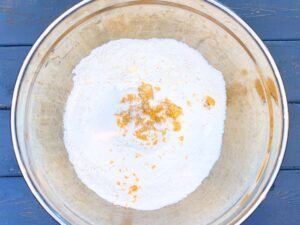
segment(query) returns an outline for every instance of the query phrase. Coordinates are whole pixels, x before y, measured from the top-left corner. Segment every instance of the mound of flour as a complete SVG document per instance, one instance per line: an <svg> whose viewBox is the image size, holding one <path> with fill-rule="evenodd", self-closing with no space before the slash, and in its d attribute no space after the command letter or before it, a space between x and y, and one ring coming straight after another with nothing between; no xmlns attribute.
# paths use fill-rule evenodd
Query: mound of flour
<svg viewBox="0 0 300 225"><path fill-rule="evenodd" d="M180 201L196 189L207 176L220 155L226 108L226 99L225 84L222 74L208 63L199 52L182 43L172 39L151 39L145 40L121 39L109 42L95 49L77 65L73 71L74 75L73 81L74 85L66 105L64 120L64 142L71 162L78 176L83 183L102 198L114 204L141 210L154 210ZM142 84L147 84L147 90L150 94L148 105L152 109L157 109L158 104L168 101L172 103L169 108L158 109L156 116L164 113L170 116L162 122L155 117L156 125L152 130L158 129L163 130L164 140L160 139L152 145L144 141L147 137L137 138L136 132L139 128L138 116L145 111L143 107L138 108L138 101L134 99L143 97L139 91ZM175 129L172 124L172 110L175 106L182 113L176 117L180 126ZM118 124L117 115L121 112L126 112L122 118L123 125ZM130 110L137 108L141 110L135 113L136 121L131 120L133 116ZM125 96L136 96L127 102L122 100ZM148 113L149 119L153 117L153 113Z"/></svg>

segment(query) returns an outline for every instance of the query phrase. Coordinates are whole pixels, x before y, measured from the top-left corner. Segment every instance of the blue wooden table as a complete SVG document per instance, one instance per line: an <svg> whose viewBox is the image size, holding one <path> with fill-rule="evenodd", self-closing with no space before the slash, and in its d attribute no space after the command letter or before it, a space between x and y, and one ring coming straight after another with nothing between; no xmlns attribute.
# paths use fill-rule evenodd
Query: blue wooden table
<svg viewBox="0 0 300 225"><path fill-rule="evenodd" d="M300 0L222 0L221 2L231 8L247 22L258 34L270 50L277 64L282 75L287 92L290 114L290 133L286 155L277 179L266 199L244 224L249 225L295 225L300 223L300 139L298 135L300 131ZM14 83L21 65L30 48L41 32L59 15L80 0L0 0L0 225L30 225L34 224L41 225L57 224L36 201L26 185L15 159L10 136L10 106Z"/></svg>

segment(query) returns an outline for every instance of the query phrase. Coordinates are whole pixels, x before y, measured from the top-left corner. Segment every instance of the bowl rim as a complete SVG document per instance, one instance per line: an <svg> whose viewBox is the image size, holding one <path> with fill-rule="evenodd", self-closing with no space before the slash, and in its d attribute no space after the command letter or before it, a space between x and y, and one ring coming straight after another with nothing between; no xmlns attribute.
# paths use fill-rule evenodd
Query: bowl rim
<svg viewBox="0 0 300 225"><path fill-rule="evenodd" d="M289 122L288 104L285 90L280 73L271 54L263 42L247 23L240 18L236 13L224 5L214 0L202 0L205 2L217 8L229 16L239 24L253 39L262 51L269 63L273 71L276 82L278 86L281 98L283 118L283 123L281 140L279 154L271 175L268 179L266 184L262 189L261 193L253 200L254 202L246 207L231 220L230 224L240 224L246 220L266 197L277 176L285 154L288 136ZM30 175L22 157L21 151L19 147L17 135L16 118L17 118L16 113L19 93L20 89L26 69L33 55L48 34L63 20L69 15L84 6L92 2L94 0L83 0L73 6L58 17L45 29L35 42L26 57L19 72L15 85L12 98L11 109L11 135L13 147L18 164L28 187L43 208L60 224L70 224L59 212L52 207L38 190L32 179L31 175Z"/></svg>

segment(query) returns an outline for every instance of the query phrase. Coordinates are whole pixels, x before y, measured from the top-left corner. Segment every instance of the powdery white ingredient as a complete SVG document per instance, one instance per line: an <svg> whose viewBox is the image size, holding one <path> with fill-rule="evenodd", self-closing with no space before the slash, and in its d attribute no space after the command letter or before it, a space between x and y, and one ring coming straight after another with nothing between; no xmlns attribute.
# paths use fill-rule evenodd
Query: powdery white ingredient
<svg viewBox="0 0 300 225"><path fill-rule="evenodd" d="M226 99L225 84L222 74L211 66L207 62L199 52L182 43L172 39L153 39L145 40L122 39L109 42L95 49L77 65L74 71L74 86L67 102L64 118L64 141L71 162L78 176L84 184L104 199L117 205L142 210L154 210L178 202L196 189L207 176L220 155L226 108ZM135 93L142 81L161 88L159 92L155 93L155 101L162 100L166 97L182 108L183 114L180 118L182 129L178 132L168 132L166 142L161 142L151 147L144 146L132 135L123 136L116 122L116 113L123 109L120 103L120 99L129 93ZM205 107L205 100L208 95L215 100L215 105L211 107ZM183 141L179 139L180 135L184 137Z"/></svg>

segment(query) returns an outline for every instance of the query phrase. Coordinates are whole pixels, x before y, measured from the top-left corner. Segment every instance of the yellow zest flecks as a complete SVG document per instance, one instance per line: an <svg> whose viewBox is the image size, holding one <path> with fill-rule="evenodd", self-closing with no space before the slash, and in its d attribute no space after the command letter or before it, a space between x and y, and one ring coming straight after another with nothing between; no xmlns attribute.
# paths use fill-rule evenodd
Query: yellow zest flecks
<svg viewBox="0 0 300 225"><path fill-rule="evenodd" d="M119 190L129 195L132 203L136 202L138 196L137 193L140 188L140 187L139 183L140 179L135 171L134 173L134 171L130 173L125 171L127 169L123 168L119 168L118 171L123 171L121 172L125 173L121 179L122 180L117 181L116 184Z"/></svg>
<svg viewBox="0 0 300 225"><path fill-rule="evenodd" d="M181 130L181 123L177 121L173 121L173 130L177 132Z"/></svg>
<svg viewBox="0 0 300 225"><path fill-rule="evenodd" d="M133 185L129 187L128 195L129 194L131 194L138 191L138 186L137 185Z"/></svg>
<svg viewBox="0 0 300 225"><path fill-rule="evenodd" d="M151 168L153 170L155 170L156 169L156 165L152 165Z"/></svg>
<svg viewBox="0 0 300 225"><path fill-rule="evenodd" d="M182 108L171 101L170 99L166 98L155 105L149 104L154 98L154 90L158 91L161 88L157 87L153 88L151 84L145 83L143 82L138 88L138 93L134 94L130 93L123 97L120 102L122 104L129 104L128 108L116 114L117 122L118 127L122 129L124 137L127 135L129 123L134 125L134 130L133 135L139 140L146 145L150 146L157 145L161 141L166 141L165 137L168 130L168 126L170 122L173 127L173 131L177 132L181 130L181 124L179 118L183 113Z"/></svg>
<svg viewBox="0 0 300 225"><path fill-rule="evenodd" d="M125 103L129 102L130 103L135 101L137 97L135 97L137 96L133 94L129 94L127 95L121 99L120 103Z"/></svg>
<svg viewBox="0 0 300 225"><path fill-rule="evenodd" d="M133 197L132 202L133 203L135 203L137 198L137 195L133 195L132 199Z"/></svg>
<svg viewBox="0 0 300 225"><path fill-rule="evenodd" d="M132 174L135 178L135 181L138 182L139 182L139 179L137 175L135 175L137 174L133 172Z"/></svg>
<svg viewBox="0 0 300 225"><path fill-rule="evenodd" d="M161 88L157 86L153 88L156 90L154 91L160 91L161 89Z"/></svg>
<svg viewBox="0 0 300 225"><path fill-rule="evenodd" d="M137 153L135 154L135 158L139 158L143 156L141 155L143 154Z"/></svg>
<svg viewBox="0 0 300 225"><path fill-rule="evenodd" d="M206 98L204 104L205 107L210 108L214 106L215 106L216 103L214 98L210 96L206 96Z"/></svg>
<svg viewBox="0 0 300 225"><path fill-rule="evenodd" d="M184 136L180 136L178 137L179 141L183 142L184 140Z"/></svg>
<svg viewBox="0 0 300 225"><path fill-rule="evenodd" d="M190 107L192 107L192 104L190 100L187 100L187 105Z"/></svg>

